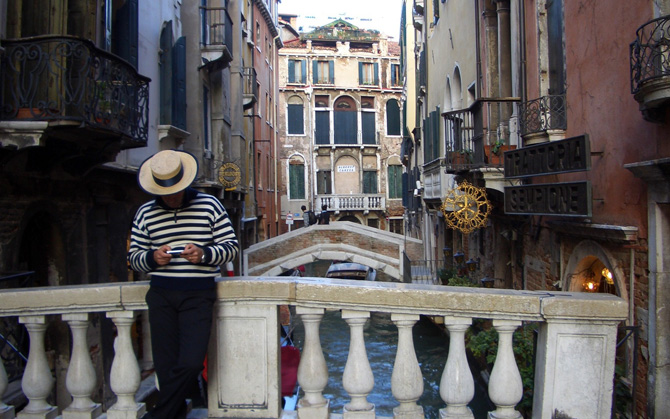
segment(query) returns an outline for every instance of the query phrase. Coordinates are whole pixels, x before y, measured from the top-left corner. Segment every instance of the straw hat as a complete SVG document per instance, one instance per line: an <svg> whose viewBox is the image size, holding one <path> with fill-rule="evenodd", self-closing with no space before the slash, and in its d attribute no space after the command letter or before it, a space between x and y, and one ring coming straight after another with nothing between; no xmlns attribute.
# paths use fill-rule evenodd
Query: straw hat
<svg viewBox="0 0 670 419"><path fill-rule="evenodd" d="M190 154L186 152L173 150L165 150L157 153L143 162L138 173L138 182L141 188L152 195L170 195L181 191L185 189L192 183L196 176L198 171L198 164L195 158Z"/></svg>

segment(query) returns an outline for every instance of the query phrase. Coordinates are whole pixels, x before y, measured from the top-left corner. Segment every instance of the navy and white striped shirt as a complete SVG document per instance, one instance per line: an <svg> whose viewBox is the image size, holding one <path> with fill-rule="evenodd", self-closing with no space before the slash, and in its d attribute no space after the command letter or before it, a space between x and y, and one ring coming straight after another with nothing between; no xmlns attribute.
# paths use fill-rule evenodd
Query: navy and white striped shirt
<svg viewBox="0 0 670 419"><path fill-rule="evenodd" d="M210 195L189 188L185 191L184 204L179 209L168 208L160 199L149 201L138 209L133 222L128 260L133 270L151 274L151 284L169 289L201 289L215 286L212 279L219 275L219 266L233 260L238 255L239 245L227 212L219 200ZM169 264L160 267L153 258L153 252L164 245L169 245L174 250L182 250L189 242L203 248L206 263L194 264L180 257L173 257Z"/></svg>

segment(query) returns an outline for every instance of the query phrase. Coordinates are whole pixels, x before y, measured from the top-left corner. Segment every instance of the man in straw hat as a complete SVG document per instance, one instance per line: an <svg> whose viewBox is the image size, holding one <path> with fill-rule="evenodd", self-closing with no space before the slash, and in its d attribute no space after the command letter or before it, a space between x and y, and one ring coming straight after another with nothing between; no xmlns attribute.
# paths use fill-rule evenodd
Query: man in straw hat
<svg viewBox="0 0 670 419"><path fill-rule="evenodd" d="M198 191L190 187L198 172L197 162L193 156L183 151L166 150L157 153L142 164L138 174L140 188L156 197L138 209L133 222L128 260L133 270L148 273L151 277L150 288L146 296L148 306L154 364L159 386L159 399L147 418L186 418L186 397L193 391L203 367L209 340L215 297L215 277L220 275L219 266L235 259L240 248L226 210L215 197Z"/></svg>

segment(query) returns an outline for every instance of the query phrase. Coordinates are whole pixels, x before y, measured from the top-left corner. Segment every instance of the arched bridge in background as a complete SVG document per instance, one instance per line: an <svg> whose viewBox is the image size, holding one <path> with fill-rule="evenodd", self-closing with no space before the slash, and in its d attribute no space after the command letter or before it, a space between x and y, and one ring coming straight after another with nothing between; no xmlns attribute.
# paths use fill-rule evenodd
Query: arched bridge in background
<svg viewBox="0 0 670 419"><path fill-rule="evenodd" d="M398 280L403 279L403 252L412 260L423 259L423 246L420 240L351 222L341 221L334 221L327 225L315 225L304 228L299 228L290 232L250 246L244 253L244 276L277 276L288 270L320 260L333 260L354 262L369 266Z"/></svg>

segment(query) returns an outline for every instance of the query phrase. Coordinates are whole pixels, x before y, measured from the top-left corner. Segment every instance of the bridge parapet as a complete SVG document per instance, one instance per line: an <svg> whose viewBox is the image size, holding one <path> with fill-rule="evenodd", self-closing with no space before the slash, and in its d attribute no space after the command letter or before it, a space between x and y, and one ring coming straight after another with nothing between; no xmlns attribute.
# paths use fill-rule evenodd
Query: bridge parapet
<svg viewBox="0 0 670 419"><path fill-rule="evenodd" d="M281 418L279 361L280 357L278 306L292 305L305 327L305 340L297 378L304 393L298 404L298 417L325 419L331 415L327 399L323 397L328 371L319 336L319 324L326 310L339 310L351 329L350 349L343 379L344 389L353 396L344 413L351 417L374 417L374 406L366 402L374 381L366 355L362 327L372 313L389 313L398 330L398 352L388 355L390 364L393 357L392 396L400 403L393 415L399 418L423 418L423 408L416 403L423 392L423 378L415 355L411 329L422 314L442 318L450 334L449 351L439 390L445 406L440 413L441 418L472 417L467 405L473 396L473 378L465 354L464 334L475 318L490 319L499 336L497 355L488 388L490 397L497 407L491 417L521 418L514 408L521 398L522 390L519 370L514 360L512 334L523 322L536 322L539 326L534 389L533 417L554 417L559 412L566 417L610 418L611 410L617 325L627 317L627 302L613 295L557 292L538 292L291 277L223 277L218 285L215 334L210 343L208 381L209 418ZM0 291L0 317L18 316L30 334L30 350L22 387L30 402L23 412L50 417L55 416L55 408L45 401L54 384L43 345L46 315L61 315L73 331L73 347L66 385L74 400L69 408L62 411L62 418L95 417L100 414L100 401L91 401L95 378L85 333L89 313L104 312L116 323L118 333L115 359L111 366L111 388L120 401L107 409L108 417L139 418L145 408L130 397L139 385L139 371L131 343L131 323L136 313L146 309L144 299L148 283L132 283L41 288ZM0 418L14 418L13 407L0 403ZM0 365L0 395L8 385L4 368Z"/></svg>

